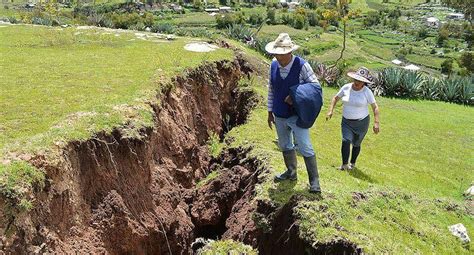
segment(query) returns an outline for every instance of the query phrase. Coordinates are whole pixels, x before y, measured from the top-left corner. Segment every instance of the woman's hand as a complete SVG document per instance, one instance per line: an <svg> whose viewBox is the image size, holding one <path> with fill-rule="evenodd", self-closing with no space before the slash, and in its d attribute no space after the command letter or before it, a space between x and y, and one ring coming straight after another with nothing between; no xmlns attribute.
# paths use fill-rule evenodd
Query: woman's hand
<svg viewBox="0 0 474 255"><path fill-rule="evenodd" d="M294 104L293 103L293 102L290 96L289 95L285 98L284 102L290 105Z"/></svg>
<svg viewBox="0 0 474 255"><path fill-rule="evenodd" d="M272 112L268 112L268 120L267 118L269 128L272 129L272 123L275 124L275 122L274 117Z"/></svg>
<svg viewBox="0 0 474 255"><path fill-rule="evenodd" d="M380 132L379 123L380 122L374 122L373 130L375 134L378 134Z"/></svg>
<svg viewBox="0 0 474 255"><path fill-rule="evenodd" d="M327 121L331 119L333 115L333 111L329 111L326 116L326 119Z"/></svg>

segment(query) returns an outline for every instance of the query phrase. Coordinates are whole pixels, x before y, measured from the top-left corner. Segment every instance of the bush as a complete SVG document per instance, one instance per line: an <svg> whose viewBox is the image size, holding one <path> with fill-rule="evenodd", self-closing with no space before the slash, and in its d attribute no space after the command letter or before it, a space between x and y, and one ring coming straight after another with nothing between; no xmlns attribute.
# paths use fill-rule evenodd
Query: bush
<svg viewBox="0 0 474 255"><path fill-rule="evenodd" d="M230 26L236 24L243 24L245 20L243 14L239 12L240 13L234 13L222 15L216 15L217 28L222 29L228 28Z"/></svg>
<svg viewBox="0 0 474 255"><path fill-rule="evenodd" d="M447 59L441 63L441 73L449 75L452 73L453 69L453 60L451 59Z"/></svg>
<svg viewBox="0 0 474 255"><path fill-rule="evenodd" d="M461 56L458 62L459 62L459 65L463 68L465 68L468 73L474 73L474 55L470 52L464 52Z"/></svg>
<svg viewBox="0 0 474 255"><path fill-rule="evenodd" d="M362 22L365 27L370 27L379 24L382 18L379 12L375 11L369 11L365 17L364 16L363 22Z"/></svg>
<svg viewBox="0 0 474 255"><path fill-rule="evenodd" d="M421 29L417 31L417 35L418 39L422 39L421 40L425 39L428 35L428 30L427 32L426 28L422 27Z"/></svg>
<svg viewBox="0 0 474 255"><path fill-rule="evenodd" d="M276 12L274 8L268 8L267 11L267 16L268 24L277 24L276 17Z"/></svg>
<svg viewBox="0 0 474 255"><path fill-rule="evenodd" d="M443 27L442 26L438 32L438 35L436 39L437 44L440 48L441 47L445 46L446 43L449 38L449 31L445 28Z"/></svg>
<svg viewBox="0 0 474 255"><path fill-rule="evenodd" d="M254 13L255 14L251 14L249 18L248 23L254 25L259 25L263 23L264 19L264 17L262 15Z"/></svg>
<svg viewBox="0 0 474 255"><path fill-rule="evenodd" d="M160 23L156 22L151 28L151 31L154 32L158 33L171 34L175 33L176 29L175 26L169 23Z"/></svg>
<svg viewBox="0 0 474 255"><path fill-rule="evenodd" d="M136 25L141 22L142 22L142 18L138 13L134 13L128 14L127 13L123 14L113 13L111 16L111 20L114 28L125 29L127 29L134 25Z"/></svg>
<svg viewBox="0 0 474 255"><path fill-rule="evenodd" d="M319 24L318 15L314 12L309 12L307 18L308 16L308 22L310 26L317 26Z"/></svg>
<svg viewBox="0 0 474 255"><path fill-rule="evenodd" d="M294 14L292 26L297 29L301 29L305 27L306 25L307 19L306 21L306 16L304 16L301 14L296 14L295 16Z"/></svg>

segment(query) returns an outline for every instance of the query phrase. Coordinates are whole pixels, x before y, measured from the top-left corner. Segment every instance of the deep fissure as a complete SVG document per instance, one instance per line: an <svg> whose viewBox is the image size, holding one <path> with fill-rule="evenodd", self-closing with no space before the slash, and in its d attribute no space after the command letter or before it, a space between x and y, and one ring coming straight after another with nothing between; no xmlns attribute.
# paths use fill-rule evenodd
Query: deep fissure
<svg viewBox="0 0 474 255"><path fill-rule="evenodd" d="M272 232L282 231L282 226L293 226L295 219L290 216L281 218L274 215L292 214L287 207L273 208L253 200L255 193L254 189L265 169L264 163L248 155L252 148L228 148L216 158L210 158L207 142L211 132L215 132L222 139L230 129L245 122L252 108L258 104L258 99L252 91L239 88L238 81L254 69L240 57L232 62L223 61L195 69L183 76L178 77L162 92L160 105L153 105L156 114L155 127L142 130L144 139L123 139L120 130L115 130L110 134L100 133L90 140L73 142L65 149L61 159L55 166L39 157L32 160L34 164L45 169L48 177L46 188L35 196L40 205L27 215L17 218L14 223L17 234L13 236L8 244L1 247L5 251L17 254L53 252L58 253L101 253L120 254L127 253L150 254L190 254L203 245L191 246L197 238L212 239L233 239L254 246L263 254L275 254L276 250L268 250L269 246L281 247L279 252L285 251L284 246L294 246L308 254L321 254L300 238L297 231L283 231L289 238L282 239L259 229L253 219L253 214L257 213L271 219ZM195 184L213 171L217 171L218 175L199 188Z"/></svg>

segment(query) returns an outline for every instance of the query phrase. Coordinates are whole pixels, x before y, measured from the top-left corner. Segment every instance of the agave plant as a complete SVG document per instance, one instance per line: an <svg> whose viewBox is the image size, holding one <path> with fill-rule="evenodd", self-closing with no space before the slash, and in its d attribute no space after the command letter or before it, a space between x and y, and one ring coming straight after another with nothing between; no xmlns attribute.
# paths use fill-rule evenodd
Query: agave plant
<svg viewBox="0 0 474 255"><path fill-rule="evenodd" d="M370 87L376 97L377 96L384 95L385 93L383 85L383 76L381 72L373 71L372 74L373 79L372 80L373 84L370 85Z"/></svg>
<svg viewBox="0 0 474 255"><path fill-rule="evenodd" d="M434 77L430 76L426 79L426 82L422 85L421 90L421 94L424 99L433 100L439 100L440 98L440 93L442 93L441 88L442 88L440 80Z"/></svg>
<svg viewBox="0 0 474 255"><path fill-rule="evenodd" d="M450 102L458 102L463 100L460 100L460 96L462 92L463 84L463 78L456 76L451 77L446 79L443 79L442 84L442 91L441 96L440 94L442 100Z"/></svg>
<svg viewBox="0 0 474 255"><path fill-rule="evenodd" d="M385 95L390 96L398 96L403 78L403 74L401 70L402 69L394 68L386 68L381 72L382 76L383 84Z"/></svg>
<svg viewBox="0 0 474 255"><path fill-rule="evenodd" d="M469 105L474 105L474 75L471 76L462 80L464 80L462 86L460 98L462 102L463 103Z"/></svg>
<svg viewBox="0 0 474 255"><path fill-rule="evenodd" d="M318 62L314 60L310 60L309 62L313 69L315 74L320 82L325 85L330 86L337 86L336 82L340 74L339 68L335 67L330 67L324 64Z"/></svg>
<svg viewBox="0 0 474 255"><path fill-rule="evenodd" d="M240 24L233 24L228 27L227 32L228 36L235 39L243 42L248 44L253 47L255 46L255 35L250 28Z"/></svg>
<svg viewBox="0 0 474 255"><path fill-rule="evenodd" d="M426 80L422 74L418 72L414 71L402 71L403 75L403 78L401 84L402 95L406 97L412 98L416 98L420 95L421 89Z"/></svg>

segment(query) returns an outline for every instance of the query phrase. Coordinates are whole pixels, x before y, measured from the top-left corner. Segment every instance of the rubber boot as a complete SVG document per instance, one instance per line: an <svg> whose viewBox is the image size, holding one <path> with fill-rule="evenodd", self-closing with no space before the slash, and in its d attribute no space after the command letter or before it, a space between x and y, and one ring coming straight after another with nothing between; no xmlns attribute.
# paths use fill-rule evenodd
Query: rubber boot
<svg viewBox="0 0 474 255"><path fill-rule="evenodd" d="M319 176L317 166L316 157L314 156L310 156L312 157L304 157L304 159L309 179L310 188L309 191L311 193L321 193L321 191L319 181Z"/></svg>
<svg viewBox="0 0 474 255"><path fill-rule="evenodd" d="M283 156L286 168L287 168L285 172L274 177L274 181L277 182L281 181L288 180L294 181L297 180L297 161L296 152L295 150L291 150L289 151L285 151L283 152Z"/></svg>

